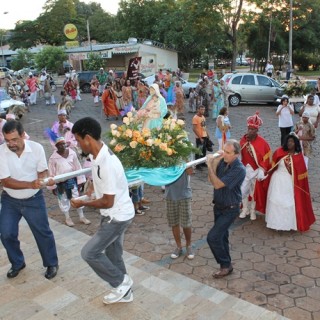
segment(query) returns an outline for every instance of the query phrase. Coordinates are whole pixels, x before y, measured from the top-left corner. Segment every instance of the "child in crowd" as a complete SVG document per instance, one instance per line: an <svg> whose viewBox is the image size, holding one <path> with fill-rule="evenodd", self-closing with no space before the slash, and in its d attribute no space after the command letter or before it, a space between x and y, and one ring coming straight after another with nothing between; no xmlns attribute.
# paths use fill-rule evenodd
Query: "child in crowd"
<svg viewBox="0 0 320 320"><path fill-rule="evenodd" d="M135 215L140 215L140 216L145 214L145 211L149 210L150 208L142 204L143 200L143 187L141 184L140 186L134 187L133 186L130 190L132 201L134 205L135 211Z"/></svg>

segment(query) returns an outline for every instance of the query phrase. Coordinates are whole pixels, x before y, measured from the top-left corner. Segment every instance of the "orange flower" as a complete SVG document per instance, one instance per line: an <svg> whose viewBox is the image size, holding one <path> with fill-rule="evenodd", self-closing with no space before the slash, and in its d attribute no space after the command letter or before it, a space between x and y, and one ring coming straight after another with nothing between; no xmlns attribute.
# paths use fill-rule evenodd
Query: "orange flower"
<svg viewBox="0 0 320 320"><path fill-rule="evenodd" d="M139 131L135 130L133 130L132 135L132 136L134 139L138 139L141 135Z"/></svg>
<svg viewBox="0 0 320 320"><path fill-rule="evenodd" d="M121 152L124 148L125 150L125 146L121 145L122 144L117 144L114 149L115 152Z"/></svg>
<svg viewBox="0 0 320 320"><path fill-rule="evenodd" d="M169 148L165 151L167 151L167 153L169 156L173 154L173 149Z"/></svg>
<svg viewBox="0 0 320 320"><path fill-rule="evenodd" d="M167 151L168 147L167 148L167 143L160 143L159 148L164 151Z"/></svg>

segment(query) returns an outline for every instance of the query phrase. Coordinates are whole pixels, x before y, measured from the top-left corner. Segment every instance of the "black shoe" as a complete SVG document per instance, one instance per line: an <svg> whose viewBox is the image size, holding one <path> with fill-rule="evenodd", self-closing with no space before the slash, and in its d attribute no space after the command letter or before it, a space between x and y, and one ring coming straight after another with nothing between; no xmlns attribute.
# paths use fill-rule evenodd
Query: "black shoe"
<svg viewBox="0 0 320 320"><path fill-rule="evenodd" d="M20 268L16 269L11 268L7 273L7 277L9 278L13 278L17 277L21 270L25 268L26 266L26 265L24 262L23 264Z"/></svg>
<svg viewBox="0 0 320 320"><path fill-rule="evenodd" d="M59 267L60 266L51 266L47 267L47 270L45 274L45 278L50 279L54 278L57 274Z"/></svg>

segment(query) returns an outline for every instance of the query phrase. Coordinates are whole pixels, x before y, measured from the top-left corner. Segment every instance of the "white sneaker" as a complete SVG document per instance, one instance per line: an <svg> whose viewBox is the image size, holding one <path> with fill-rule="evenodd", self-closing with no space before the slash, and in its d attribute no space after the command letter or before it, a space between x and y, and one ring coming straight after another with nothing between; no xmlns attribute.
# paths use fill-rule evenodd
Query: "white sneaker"
<svg viewBox="0 0 320 320"><path fill-rule="evenodd" d="M249 215L249 210L247 208L243 208L245 209L242 209L242 211L239 216L241 218L246 218L247 215Z"/></svg>
<svg viewBox="0 0 320 320"><path fill-rule="evenodd" d="M127 294L133 283L133 280L126 274L125 274L123 282L117 287L112 289L110 293L103 298L103 303L108 304L110 304L115 303L119 301Z"/></svg>
<svg viewBox="0 0 320 320"><path fill-rule="evenodd" d="M80 222L86 225L92 224L91 223L91 221L84 217L81 217L79 220Z"/></svg>
<svg viewBox="0 0 320 320"><path fill-rule="evenodd" d="M252 211L250 214L250 220L256 220L256 213Z"/></svg>
<svg viewBox="0 0 320 320"><path fill-rule="evenodd" d="M122 299L117 302L121 303L128 303L133 301L133 294L132 289L129 289L129 290L126 294Z"/></svg>
<svg viewBox="0 0 320 320"><path fill-rule="evenodd" d="M66 218L65 222L67 226L72 227L74 226L74 224L71 218L69 217L67 218Z"/></svg>

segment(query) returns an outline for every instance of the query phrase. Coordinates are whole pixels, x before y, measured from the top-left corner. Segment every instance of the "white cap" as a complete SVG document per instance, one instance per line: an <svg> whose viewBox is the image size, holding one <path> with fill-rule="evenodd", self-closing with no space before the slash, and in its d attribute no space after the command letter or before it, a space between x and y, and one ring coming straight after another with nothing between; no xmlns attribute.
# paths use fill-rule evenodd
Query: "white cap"
<svg viewBox="0 0 320 320"><path fill-rule="evenodd" d="M29 76L32 76L34 74L31 72L29 72Z"/></svg>
<svg viewBox="0 0 320 320"><path fill-rule="evenodd" d="M61 109L58 111L58 115L67 115L67 113L65 109Z"/></svg>
<svg viewBox="0 0 320 320"><path fill-rule="evenodd" d="M113 73L113 70L109 70L109 73Z"/></svg>
<svg viewBox="0 0 320 320"><path fill-rule="evenodd" d="M304 111L302 115L302 117L305 117L310 118L310 115L308 111Z"/></svg>

